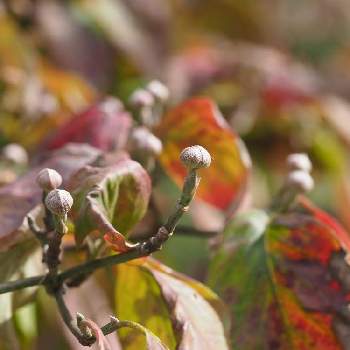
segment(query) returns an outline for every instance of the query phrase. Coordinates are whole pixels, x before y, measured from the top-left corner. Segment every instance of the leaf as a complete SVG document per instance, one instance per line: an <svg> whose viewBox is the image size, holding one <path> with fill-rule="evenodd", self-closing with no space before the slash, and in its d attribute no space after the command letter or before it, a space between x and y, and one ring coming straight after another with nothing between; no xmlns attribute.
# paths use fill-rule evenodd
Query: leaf
<svg viewBox="0 0 350 350"><path fill-rule="evenodd" d="M238 225L230 224L224 232L224 243L215 256L210 271L210 284L223 298L230 307L232 324L231 335L232 345L239 349L328 349L346 349L349 332L350 316L347 306L350 298L349 267L344 260L344 247L349 250L349 239L338 223L327 214L302 200L297 210L277 217L270 223L265 214L259 214L260 219L248 216ZM242 240L242 227L244 232Z"/></svg>
<svg viewBox="0 0 350 350"><path fill-rule="evenodd" d="M184 283L193 289L203 297L215 310L218 314L225 327L228 326L228 314L226 310L226 306L224 304L213 291L206 286L196 280L181 273L177 272L165 265L161 263L154 259L148 258L147 261L147 265L150 269L161 272L170 276Z"/></svg>
<svg viewBox="0 0 350 350"><path fill-rule="evenodd" d="M42 194L40 189L35 181L36 176L40 170L47 167L55 169L62 175L65 185L72 174L81 167L95 160L101 152L96 149L86 145L75 145L71 144L60 150L52 153L46 160L32 169L26 174L10 185L0 188L0 220L1 224L0 231L0 251L6 251L16 243L33 236L28 230L27 223L25 219L26 215L40 203Z"/></svg>
<svg viewBox="0 0 350 350"><path fill-rule="evenodd" d="M216 312L202 294L208 295L212 298L213 294L203 286L199 287L200 283L193 280L177 274L170 269L150 259L143 259L133 263L125 264L116 266L117 275L116 294L116 312L119 317L135 321L143 325L159 336L162 342L172 349L228 349L225 338L223 326ZM141 348L140 338L129 338L121 333L120 340L127 350ZM197 289L193 287L196 283Z"/></svg>
<svg viewBox="0 0 350 350"><path fill-rule="evenodd" d="M2 87L0 112L2 120L0 128L2 134L9 140L20 143L27 147L34 148L51 131L70 118L72 112L77 112L86 107L96 98L96 91L80 77L71 72L64 71L47 62L36 49L28 36L4 11L0 15L0 35L2 39L0 45L0 80Z"/></svg>
<svg viewBox="0 0 350 350"><path fill-rule="evenodd" d="M63 67L69 71L77 71L90 82L100 88L105 86L113 78L112 65L115 59L111 47L107 45L101 35L98 35L88 28L78 16L74 16L70 8L61 3L46 2L37 8L35 13L37 29L41 34L42 44L47 52L51 60L55 62L58 66ZM96 62L98 62L98 70L97 68Z"/></svg>
<svg viewBox="0 0 350 350"><path fill-rule="evenodd" d="M87 0L80 0L74 3L74 10L86 19L85 20L103 33L117 49L127 54L130 59L143 71L153 72L158 69L159 56L157 53L157 44L147 32L138 19L123 1L117 0L102 0L92 3Z"/></svg>
<svg viewBox="0 0 350 350"><path fill-rule="evenodd" d="M153 333L149 331L145 331L146 333L147 350L168 350L168 348L162 344L158 337L156 337Z"/></svg>
<svg viewBox="0 0 350 350"><path fill-rule="evenodd" d="M33 240L27 240L27 241L19 243L6 252L0 252L0 280L2 282L24 278L39 274L44 273L45 268L41 261L41 254L37 242ZM32 287L23 291L19 291L15 293L0 294L0 307L1 311L0 316L0 349L5 350L16 349L17 339L12 316L14 311L17 307L21 306L30 300L38 287Z"/></svg>
<svg viewBox="0 0 350 350"><path fill-rule="evenodd" d="M151 190L151 184L149 176L142 166L138 163L129 159L122 159L114 165L100 168L92 167L86 167L77 173L72 182L76 184L73 192L73 196L75 200L73 207L73 215L76 226L76 239L78 243L81 243L87 235L95 231L101 235L105 235L106 239L110 242L115 250L120 251L126 251L128 248L124 237L129 231L144 215L147 209L149 199Z"/></svg>
<svg viewBox="0 0 350 350"><path fill-rule="evenodd" d="M139 332L145 336L146 340L146 346L147 350L170 350L164 345L163 345L159 338L155 335L149 330L141 325L141 324L131 321L120 321L117 319L113 317L110 318L119 323L118 328L118 329L125 328L129 328Z"/></svg>
<svg viewBox="0 0 350 350"><path fill-rule="evenodd" d="M87 318L81 321L81 326L89 328L92 332L93 335L95 336L97 345L99 350L111 350L110 346L107 340L100 327L94 322L90 319Z"/></svg>
<svg viewBox="0 0 350 350"><path fill-rule="evenodd" d="M108 97L77 115L66 124L61 127L44 146L50 149L61 148L66 143L71 142L88 143L105 151L110 150L120 149L125 146L131 126L132 120L130 116L123 108L121 102L117 99L112 97Z"/></svg>
<svg viewBox="0 0 350 350"><path fill-rule="evenodd" d="M186 172L184 167L179 160L179 155L182 149L190 145L199 144L208 149L213 159L212 165L207 169L203 170L203 177L197 194L200 198L217 207L224 210L237 206L246 189L248 173L250 166L250 158L241 141L230 128L220 113L217 107L209 98L193 98L171 110L164 118L156 130L157 135L163 140L163 151L159 158L163 167L180 187Z"/></svg>

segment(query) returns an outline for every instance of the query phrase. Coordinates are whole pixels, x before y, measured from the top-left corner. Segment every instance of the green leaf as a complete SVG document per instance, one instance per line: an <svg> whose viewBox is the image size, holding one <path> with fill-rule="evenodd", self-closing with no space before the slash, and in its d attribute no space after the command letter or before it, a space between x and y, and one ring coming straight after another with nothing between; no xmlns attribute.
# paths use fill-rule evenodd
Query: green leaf
<svg viewBox="0 0 350 350"><path fill-rule="evenodd" d="M74 200L73 212L73 216L76 226L75 234L77 242L81 243L87 235L93 232L97 232L108 240L117 251L123 251L127 250L127 244L124 238L130 230L144 215L147 209L151 188L150 178L142 166L138 163L129 159L122 159L114 165L100 168L94 167L85 167L78 172L72 182L76 184L73 193Z"/></svg>
<svg viewBox="0 0 350 350"><path fill-rule="evenodd" d="M297 210L277 217L271 223L264 213L249 215L240 223L231 223L225 231L223 244L215 255L210 271L210 284L230 307L232 324L231 335L232 345L239 349L251 350L260 349L331 349L338 350L346 348L350 318L347 306L350 295L350 286L344 277L350 273L350 268L344 261L344 247L349 251L350 243L348 235L335 220L303 200Z"/></svg>
<svg viewBox="0 0 350 350"><path fill-rule="evenodd" d="M41 261L41 253L38 244L35 240L30 239L20 243L13 247L7 252L0 253L0 281L7 281L19 279L43 273L45 268ZM12 293L0 294L0 340L1 338L0 347L1 350L9 350L16 349L16 334L12 318L15 309L31 300L37 288L36 287L32 287L25 290Z"/></svg>
<svg viewBox="0 0 350 350"><path fill-rule="evenodd" d="M152 259L148 258L131 263L117 266L116 299L116 313L120 318L132 320L140 323L152 331L171 349L228 349L224 333L224 328L217 313L211 305L219 302L214 293L204 286L183 275L176 273L169 268ZM140 349L140 340L121 335L121 340L126 349Z"/></svg>
<svg viewBox="0 0 350 350"><path fill-rule="evenodd" d="M30 303L16 310L15 317L16 327L24 341L27 344L34 340L38 333L37 326L37 320L36 307L35 303Z"/></svg>
<svg viewBox="0 0 350 350"><path fill-rule="evenodd" d="M130 321L121 321L120 324L120 328L117 329L125 328L129 328L139 332L145 336L147 350L170 350L166 346L162 344L161 340L154 334L149 330L138 323Z"/></svg>
<svg viewBox="0 0 350 350"><path fill-rule="evenodd" d="M127 319L139 323L157 335L161 340L165 344L171 349L175 349L176 343L176 336L172 326L170 315L166 302L162 299L162 292L160 287L152 275L148 270L137 265L127 264L123 264L116 267L116 271L117 275L116 280L115 299L116 303L116 315L121 319ZM135 332L126 332L120 331L120 340L125 350L137 350L143 348L144 340L140 334Z"/></svg>

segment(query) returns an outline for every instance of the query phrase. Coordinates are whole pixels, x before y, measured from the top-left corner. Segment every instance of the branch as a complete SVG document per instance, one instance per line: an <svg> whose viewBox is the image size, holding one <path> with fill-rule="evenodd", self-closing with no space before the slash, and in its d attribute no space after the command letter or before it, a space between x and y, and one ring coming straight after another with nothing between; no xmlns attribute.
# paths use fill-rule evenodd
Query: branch
<svg viewBox="0 0 350 350"><path fill-rule="evenodd" d="M59 283L63 283L65 281L76 277L80 275L93 272L97 269L115 265L123 263L142 257L139 250L133 250L127 252L113 255L106 257L93 260L87 262L76 266L66 270L58 274L57 277Z"/></svg>
<svg viewBox="0 0 350 350"><path fill-rule="evenodd" d="M92 260L58 273L59 256L62 236L66 233L67 229L65 224L67 213L74 202L69 193L63 190L53 190L48 195L44 192L43 197L46 213L44 220L46 228L45 235L48 240L48 252L44 253L44 260L48 266L49 270L48 274L0 284L0 294L37 285L44 285L48 293L52 294L56 301L60 315L70 331L83 346L90 346L96 341L96 337L80 328L82 324L74 320L63 298L65 281L69 279L73 281L91 273L99 268L111 266L149 255L155 251L161 249L162 245L173 233L183 214L187 211L188 207L194 196L200 180L197 174L197 169L209 166L211 159L209 154L201 145L185 148L181 154L180 158L189 171L185 179L181 195L175 207L169 216L165 224L159 228L156 234L143 243L136 245L127 252ZM111 318L111 322L99 330L106 335L121 327L131 327L145 333L145 329L141 325L128 321L120 321L115 318ZM36 226L33 219L29 216L28 221L30 227L36 236L43 242L42 233Z"/></svg>
<svg viewBox="0 0 350 350"><path fill-rule="evenodd" d="M82 333L72 316L68 308L65 303L63 296L64 292L65 291L61 288L54 293L54 295L58 308L60 314L62 319L70 331L82 345L86 346L90 346L95 342L95 338L93 337L88 337Z"/></svg>
<svg viewBox="0 0 350 350"><path fill-rule="evenodd" d="M152 254L154 251L159 250L164 242L171 236L183 214L187 211L189 204L192 200L200 180L197 175L196 170L191 170L186 177L182 192L177 204L164 225L160 227L157 233L145 242L139 245L134 249L127 252L92 260L68 269L56 275L55 279L47 278L47 275L41 275L11 282L0 284L0 294L2 294L16 290L39 285L45 285L51 290L57 290L67 280L75 278L82 275L90 273L100 268L116 265L122 263Z"/></svg>
<svg viewBox="0 0 350 350"><path fill-rule="evenodd" d="M2 283L0 285L0 294L11 292L16 290L45 284L46 275L38 275L40 276L36 276L24 279L13 281Z"/></svg>
<svg viewBox="0 0 350 350"><path fill-rule="evenodd" d="M208 239L216 237L220 234L220 231L210 230L203 230L197 229L193 227L188 226L178 225L176 228L176 235L180 235L190 237L196 237L206 239ZM138 234L131 238L136 242L138 241L148 239L153 235L150 232L146 233L148 232L144 233Z"/></svg>

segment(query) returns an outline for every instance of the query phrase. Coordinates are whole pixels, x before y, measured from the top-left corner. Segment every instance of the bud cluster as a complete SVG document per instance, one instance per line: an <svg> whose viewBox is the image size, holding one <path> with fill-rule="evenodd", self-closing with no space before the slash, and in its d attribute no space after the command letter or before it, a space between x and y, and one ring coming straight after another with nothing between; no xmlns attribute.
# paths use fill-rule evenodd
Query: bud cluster
<svg viewBox="0 0 350 350"><path fill-rule="evenodd" d="M132 107L138 110L139 118L143 125L150 127L156 125L163 113L163 108L168 100L169 96L169 90L164 84L157 80L153 80L147 84L145 88L140 88L134 91L130 97L129 101Z"/></svg>
<svg viewBox="0 0 350 350"><path fill-rule="evenodd" d="M290 187L295 188L298 192L302 192L304 193L309 192L313 189L314 185L314 181L310 173L312 169L312 164L307 154L303 153L297 153L287 156L287 165L290 170L287 176L287 183Z"/></svg>
<svg viewBox="0 0 350 350"><path fill-rule="evenodd" d="M36 181L40 188L44 190L47 194L45 198L45 205L48 210L53 214L59 216L57 217L65 218L67 214L70 210L73 204L73 198L69 192L58 188L62 183L62 177L56 170L48 168L44 168L37 174Z"/></svg>

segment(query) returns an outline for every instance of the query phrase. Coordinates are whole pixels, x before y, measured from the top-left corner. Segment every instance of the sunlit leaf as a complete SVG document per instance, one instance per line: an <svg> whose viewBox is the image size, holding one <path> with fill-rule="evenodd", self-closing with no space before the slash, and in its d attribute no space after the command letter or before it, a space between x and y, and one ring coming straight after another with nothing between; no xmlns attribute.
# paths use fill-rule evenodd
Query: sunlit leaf
<svg viewBox="0 0 350 350"><path fill-rule="evenodd" d="M142 333L145 337L147 350L170 350L166 346L162 344L161 340L153 333L145 327L138 323L131 321L127 321L118 329L125 328L129 328L134 330L134 331Z"/></svg>
<svg viewBox="0 0 350 350"><path fill-rule="evenodd" d="M236 207L245 191L247 184L247 179L250 166L250 158L241 141L238 137L230 128L214 103L208 98L193 98L170 111L162 120L156 131L163 142L163 151L160 157L162 165L175 182L180 186L186 173L185 169L179 160L179 155L182 149L188 146L198 144L208 149L213 159L211 167L202 171L202 181L198 191L198 196L213 205L225 210L231 207Z"/></svg>
<svg viewBox="0 0 350 350"><path fill-rule="evenodd" d="M225 338L223 326L217 314L206 299L208 295L213 299L215 295L208 291L204 292L207 288L192 280L174 273L171 269L148 259L144 259L133 264L125 264L117 266L116 303L116 314L121 318L136 321L145 326L157 335L169 349L210 349L214 348L221 349L228 349ZM131 339L121 333L121 340L126 349L138 349L141 345L141 339L135 336Z"/></svg>
<svg viewBox="0 0 350 350"><path fill-rule="evenodd" d="M347 306L350 298L350 285L346 276L350 271L350 267L345 263L343 246L348 250L350 246L347 234L329 215L303 201L298 210L275 218L270 224L266 214L246 216L239 225L232 224L227 227L223 246L217 251L210 273L210 284L223 298L230 307L232 320L231 339L233 346L246 350L262 348L287 349L346 349L350 319Z"/></svg>
<svg viewBox="0 0 350 350"><path fill-rule="evenodd" d="M118 251L127 250L125 238L129 230L142 218L146 211L148 204L151 188L150 178L142 166L138 163L129 159L122 159L114 165L100 168L94 167L86 167L77 173L72 181L75 187L73 194L75 201L73 208L73 215L76 226L76 239L80 244L89 233L97 232L102 235L111 243L113 248Z"/></svg>

